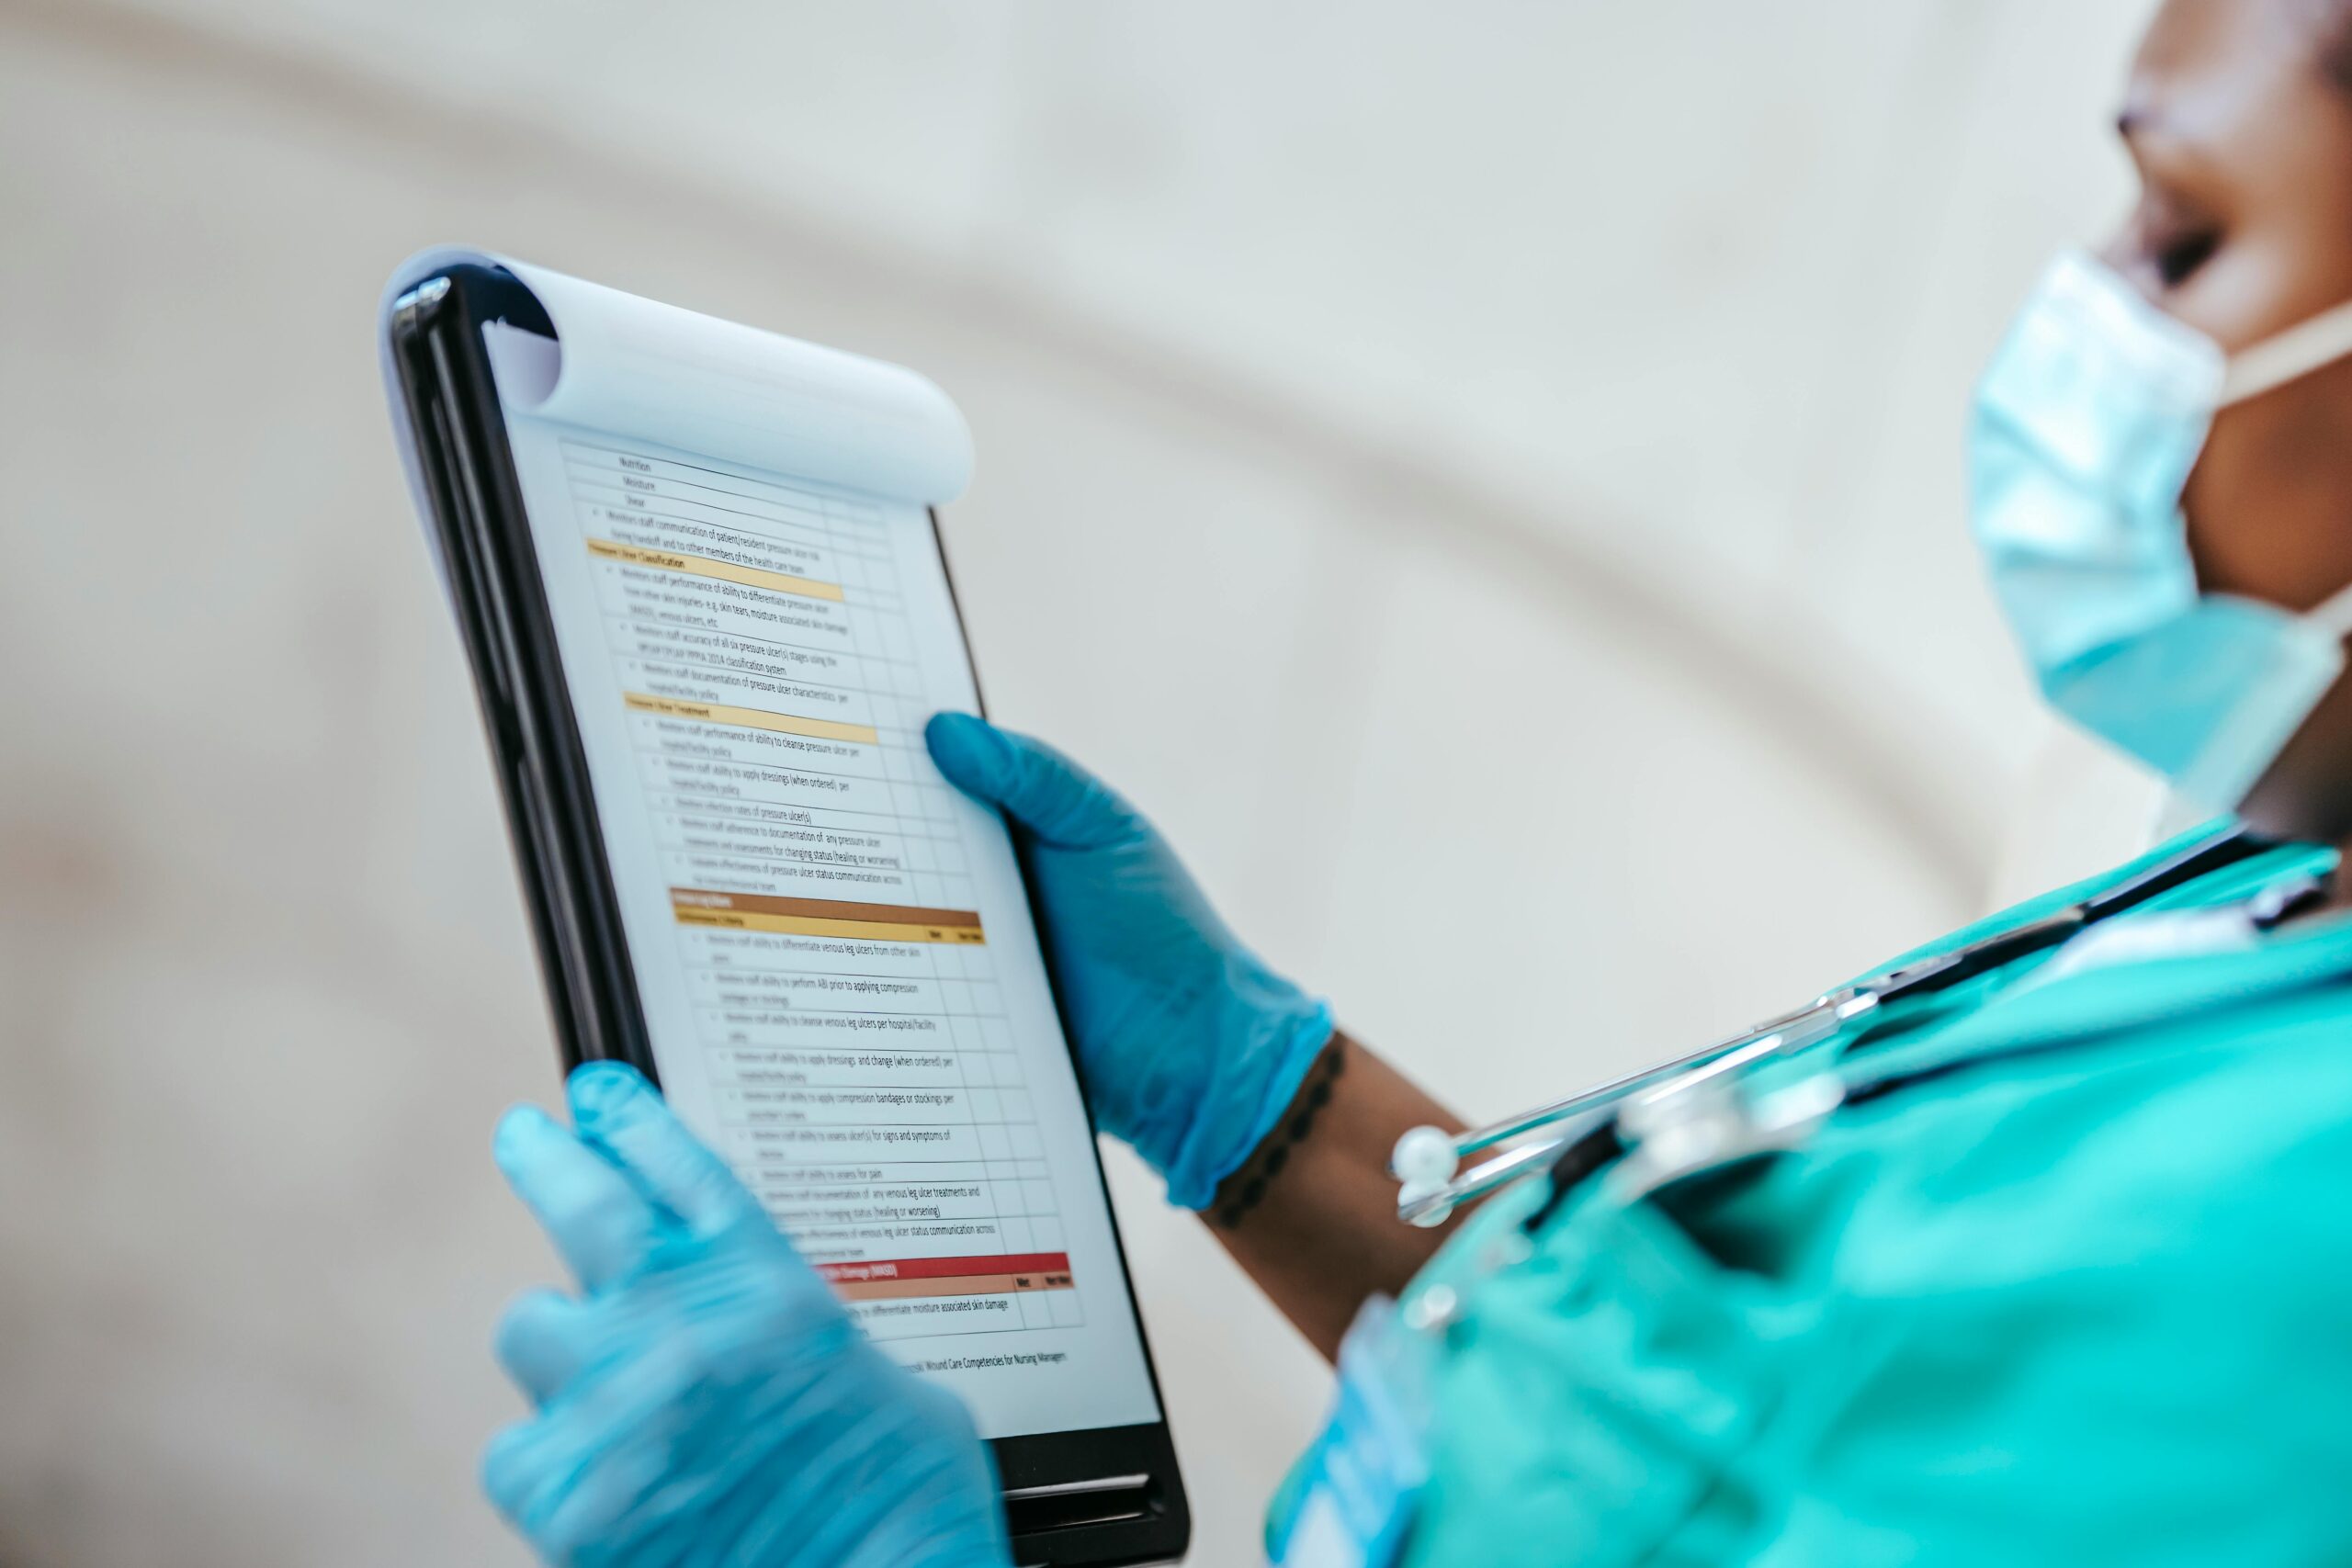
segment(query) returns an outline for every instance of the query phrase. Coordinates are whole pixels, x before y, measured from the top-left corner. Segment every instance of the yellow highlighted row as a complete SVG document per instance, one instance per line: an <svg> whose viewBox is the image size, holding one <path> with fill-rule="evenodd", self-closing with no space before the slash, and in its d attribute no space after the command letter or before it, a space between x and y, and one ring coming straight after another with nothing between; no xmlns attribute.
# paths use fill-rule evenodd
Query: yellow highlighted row
<svg viewBox="0 0 2352 1568"><path fill-rule="evenodd" d="M741 727L817 739L868 744L878 744L878 731L872 726L820 718L808 717L730 705L703 703L625 692L624 702L632 710L675 717Z"/></svg>
<svg viewBox="0 0 2352 1568"><path fill-rule="evenodd" d="M788 574L742 566L701 556L645 548L598 538L589 538L585 545L592 555L626 563L701 576L773 591L837 602L844 600L842 586Z"/></svg>
<svg viewBox="0 0 2352 1568"><path fill-rule="evenodd" d="M679 924L806 936L876 941L980 945L986 942L982 929L977 926L936 926L771 914L736 910L718 910L673 905L673 913Z"/></svg>

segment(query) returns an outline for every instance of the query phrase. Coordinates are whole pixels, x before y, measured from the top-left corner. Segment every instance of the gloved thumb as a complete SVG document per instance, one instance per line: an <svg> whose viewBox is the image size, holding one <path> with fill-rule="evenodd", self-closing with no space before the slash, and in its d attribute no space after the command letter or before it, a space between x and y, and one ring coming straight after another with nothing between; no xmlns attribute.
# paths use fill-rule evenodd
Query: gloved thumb
<svg viewBox="0 0 2352 1568"><path fill-rule="evenodd" d="M934 715L925 726L925 739L933 761L950 783L979 801L1000 807L1040 841L1059 849L1094 849L1124 841L1148 831L1146 825L1114 792L1046 744L998 728L974 716L944 711Z"/></svg>

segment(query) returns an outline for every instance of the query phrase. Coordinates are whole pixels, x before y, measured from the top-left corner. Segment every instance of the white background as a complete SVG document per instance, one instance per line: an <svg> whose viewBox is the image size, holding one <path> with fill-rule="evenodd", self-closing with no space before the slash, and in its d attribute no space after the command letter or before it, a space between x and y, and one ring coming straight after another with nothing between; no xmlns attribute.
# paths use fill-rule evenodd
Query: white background
<svg viewBox="0 0 2352 1568"><path fill-rule="evenodd" d="M1971 378L2045 254L2104 226L2126 183L2103 130L2144 0L1665 0L1599 3L628 5L527 0L0 0L0 1565L520 1563L472 1488L475 1450L514 1407L485 1350L498 1305L550 1263L485 1157L499 1107L552 1088L554 1062L463 668L398 485L368 335L383 274L420 243L465 239L673 301L911 364L945 384L977 427L979 479L947 526L985 687L999 712L1084 756L1161 818L1237 923L1367 1035L1471 1112L1493 1112L1765 1012L1980 908L2022 810L2040 730L1963 540L1957 438ZM1262 1498L1323 1398L1318 1366L1129 1162L1114 1170L1201 1520L1196 1562L1250 1561Z"/></svg>

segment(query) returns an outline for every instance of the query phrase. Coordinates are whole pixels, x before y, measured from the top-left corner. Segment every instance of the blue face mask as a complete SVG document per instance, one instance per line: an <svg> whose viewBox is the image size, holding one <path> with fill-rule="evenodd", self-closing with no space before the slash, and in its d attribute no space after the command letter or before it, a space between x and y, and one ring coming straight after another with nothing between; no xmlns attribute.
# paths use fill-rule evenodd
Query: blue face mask
<svg viewBox="0 0 2352 1568"><path fill-rule="evenodd" d="M2110 268L2085 254L2061 255L2020 313L1978 389L1968 440L1973 530L2007 618L2049 702L2062 714L2164 774L2177 793L2203 809L2234 810L2346 668L2345 637L2352 628L2352 584L2310 615L2199 590L2188 546L2181 495L2217 412L2352 354L2352 305L2334 309L2231 360L2210 339L2157 310Z"/></svg>

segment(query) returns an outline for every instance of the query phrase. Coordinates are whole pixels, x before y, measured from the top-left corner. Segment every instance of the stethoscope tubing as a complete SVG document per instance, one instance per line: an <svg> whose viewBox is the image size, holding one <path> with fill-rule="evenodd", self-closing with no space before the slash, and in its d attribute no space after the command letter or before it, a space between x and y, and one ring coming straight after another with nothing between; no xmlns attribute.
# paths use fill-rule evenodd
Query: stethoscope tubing
<svg viewBox="0 0 2352 1568"><path fill-rule="evenodd" d="M1389 1167L1400 1184L1398 1217L1416 1225L1442 1224L1453 1211L1558 1160L1645 1095L1680 1093L1818 1043L1895 1000L1949 988L2023 956L2056 946L2086 927L2126 911L2186 883L2274 846L2242 824L2232 824L2095 896L1943 953L1912 961L1698 1050L1645 1066L1573 1094L1460 1134L1416 1127L1399 1140ZM1459 1162L1555 1125L1562 1132L1508 1150L1463 1172Z"/></svg>

